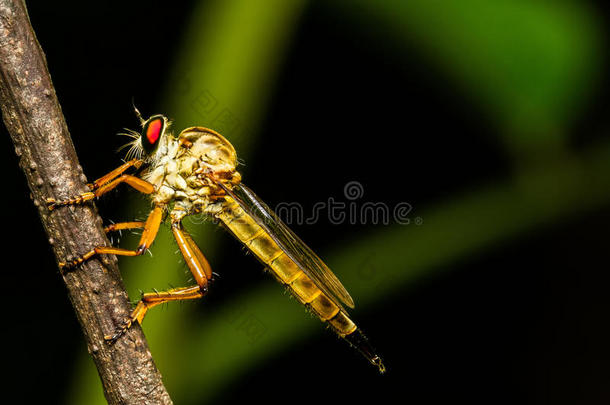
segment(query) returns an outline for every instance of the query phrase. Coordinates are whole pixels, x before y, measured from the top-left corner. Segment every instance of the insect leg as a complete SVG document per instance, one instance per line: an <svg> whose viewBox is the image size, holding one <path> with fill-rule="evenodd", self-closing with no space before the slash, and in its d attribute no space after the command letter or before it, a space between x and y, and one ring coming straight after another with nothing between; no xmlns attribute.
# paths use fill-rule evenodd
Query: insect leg
<svg viewBox="0 0 610 405"><path fill-rule="evenodd" d="M167 302L172 301L195 299L203 297L208 289L203 289L198 285L188 287L175 288L167 291L148 293L143 294L141 299L129 317L116 331L113 335L107 335L104 337L109 343L113 343L118 339L137 321L141 324L148 310L153 307Z"/></svg>
<svg viewBox="0 0 610 405"><path fill-rule="evenodd" d="M59 265L61 269L70 269L82 263L95 255L104 254L112 254L126 256L137 256L143 254L151 245L156 237L158 231L163 217L163 206L156 206L149 215L146 221L143 225L144 230L141 236L137 250L132 250L114 247L108 247L104 246L95 248L81 256L69 262L60 262ZM141 227L142 222L126 222L117 224L111 225L105 229L113 230L126 229Z"/></svg>
<svg viewBox="0 0 610 405"><path fill-rule="evenodd" d="M142 164L144 160L138 159L132 159L93 182L87 185L92 191L113 180L117 177L122 174L131 167L139 168Z"/></svg>
<svg viewBox="0 0 610 405"><path fill-rule="evenodd" d="M106 336L105 339L111 343L114 342L124 334L131 326L136 321L141 323L148 309L160 304L171 301L201 298L208 292L208 282L212 277L212 270L207 260L195 243L189 234L184 231L180 222L177 221L172 223L172 231L182 254L197 283L197 286L178 288L163 292L144 294L128 320L112 335Z"/></svg>
<svg viewBox="0 0 610 405"><path fill-rule="evenodd" d="M131 167L139 168L144 161L140 159L132 159L105 175L93 182L94 183L87 184L91 191L95 191L103 185L113 180ZM95 194L91 197L91 193L84 193L79 196L63 201L58 202L50 198L46 200L51 210L58 206L76 204L80 204L93 198Z"/></svg>
<svg viewBox="0 0 610 405"><path fill-rule="evenodd" d="M132 229L144 228L146 223L147 222L141 221L132 221L130 222L124 222L116 223L109 225L104 228L104 232L106 233L123 230Z"/></svg>
<svg viewBox="0 0 610 405"><path fill-rule="evenodd" d="M187 264L197 283L202 289L206 287L208 282L212 277L212 269L207 260L191 237L183 228L180 222L172 222L172 231L177 242L180 250Z"/></svg>
<svg viewBox="0 0 610 405"><path fill-rule="evenodd" d="M50 198L46 200L49 210L52 210L57 207L61 206L82 204L100 196L113 189L121 183L125 183L137 190L145 194L149 194L155 191L154 186L150 183L137 177L123 174L111 181L101 186L93 191L83 193L75 197L60 201Z"/></svg>

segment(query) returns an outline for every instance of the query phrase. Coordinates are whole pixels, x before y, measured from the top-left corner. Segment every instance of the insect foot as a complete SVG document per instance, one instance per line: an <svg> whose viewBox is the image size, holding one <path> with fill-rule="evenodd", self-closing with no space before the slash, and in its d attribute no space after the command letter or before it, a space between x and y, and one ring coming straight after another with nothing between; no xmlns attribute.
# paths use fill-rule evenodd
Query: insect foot
<svg viewBox="0 0 610 405"><path fill-rule="evenodd" d="M45 201L46 205L47 203L47 209L48 207L49 211L52 211L56 206L57 201L55 199L51 198L47 198Z"/></svg>
<svg viewBox="0 0 610 405"><path fill-rule="evenodd" d="M104 339L108 345L112 345L121 337L122 337L131 326L133 322L131 318L128 318L112 335L106 335L105 334Z"/></svg>
<svg viewBox="0 0 610 405"><path fill-rule="evenodd" d="M59 265L61 271L66 271L74 269L77 266L88 260L96 254L96 249L93 249L85 254L76 258L69 258L64 262L60 262Z"/></svg>
<svg viewBox="0 0 610 405"><path fill-rule="evenodd" d="M80 264L84 262L85 261L80 258L76 258L78 259L72 259L68 260L65 262L59 262L59 267L62 272L64 272L72 270L78 266Z"/></svg>
<svg viewBox="0 0 610 405"><path fill-rule="evenodd" d="M75 197L60 201L58 201L53 198L47 198L45 202L46 202L49 210L52 210L56 208L61 206L72 205L80 205L95 198L95 194L91 192L87 192L82 194Z"/></svg>

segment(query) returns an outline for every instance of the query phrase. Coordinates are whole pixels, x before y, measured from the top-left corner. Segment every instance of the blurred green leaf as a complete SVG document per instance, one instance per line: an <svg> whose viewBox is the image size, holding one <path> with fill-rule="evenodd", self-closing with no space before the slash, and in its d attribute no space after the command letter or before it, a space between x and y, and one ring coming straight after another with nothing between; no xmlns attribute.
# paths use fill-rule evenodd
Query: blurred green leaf
<svg viewBox="0 0 610 405"><path fill-rule="evenodd" d="M526 152L539 154L554 153L565 143L566 130L582 108L601 69L600 23L588 3L577 1L478 0L409 0L384 0L372 2L365 0L337 0L322 3L335 6L342 13L348 13L370 32L389 32L387 40L400 44L413 45L433 63L437 65L463 89L464 94L471 94L480 105L481 121L494 123L508 145L517 153Z"/></svg>
<svg viewBox="0 0 610 405"><path fill-rule="evenodd" d="M270 94L274 90L275 78L304 6L304 0L268 0L263 3L246 0L216 1L194 10L182 49L177 58L175 71L169 81L166 100L169 112L180 128L195 125L210 126L230 139L243 158L251 147Z"/></svg>

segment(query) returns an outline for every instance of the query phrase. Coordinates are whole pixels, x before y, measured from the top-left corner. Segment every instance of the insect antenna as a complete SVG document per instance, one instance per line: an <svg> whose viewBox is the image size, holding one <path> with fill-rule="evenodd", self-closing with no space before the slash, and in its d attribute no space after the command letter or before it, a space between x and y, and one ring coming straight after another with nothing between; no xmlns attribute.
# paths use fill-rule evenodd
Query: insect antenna
<svg viewBox="0 0 610 405"><path fill-rule="evenodd" d="M141 125L144 126L145 121L146 122L143 118L140 112L136 106L135 103L135 99L136 98L132 97L132 106L136 115L139 120Z"/></svg>

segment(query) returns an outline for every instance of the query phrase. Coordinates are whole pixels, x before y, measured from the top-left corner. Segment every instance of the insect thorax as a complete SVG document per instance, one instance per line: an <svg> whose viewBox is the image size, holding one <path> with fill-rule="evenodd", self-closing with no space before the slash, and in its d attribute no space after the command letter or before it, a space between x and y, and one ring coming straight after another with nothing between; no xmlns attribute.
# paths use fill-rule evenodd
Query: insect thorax
<svg viewBox="0 0 610 405"><path fill-rule="evenodd" d="M183 130L177 138L171 135L166 136L156 153L152 156L149 169L141 176L155 186L155 191L151 196L155 204L174 205L174 210L180 210L184 216L202 212L212 214L221 208L217 197L223 194L219 186L210 179L210 175L227 182L235 184L239 182L240 176L236 170L237 160L235 149L224 137L214 131L200 127L194 127Z"/></svg>

